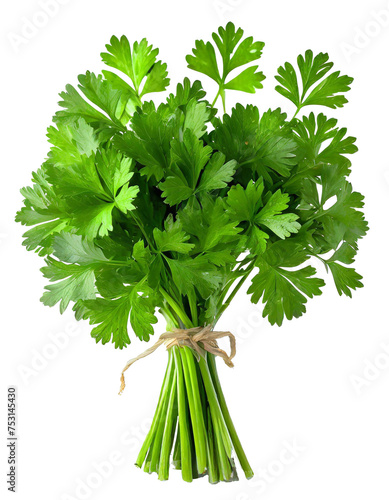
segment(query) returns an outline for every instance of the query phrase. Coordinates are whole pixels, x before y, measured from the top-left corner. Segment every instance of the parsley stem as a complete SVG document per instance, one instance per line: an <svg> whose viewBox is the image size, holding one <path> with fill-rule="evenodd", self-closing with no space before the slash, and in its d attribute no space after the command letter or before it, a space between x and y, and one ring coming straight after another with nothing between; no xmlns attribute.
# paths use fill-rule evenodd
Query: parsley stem
<svg viewBox="0 0 389 500"><path fill-rule="evenodd" d="M215 431L216 441L223 479L227 481L230 480L231 474L231 467L229 461L232 451L232 445L229 433L222 413L217 395L212 380L208 364L205 358L200 357L199 365L210 409L213 426Z"/></svg>
<svg viewBox="0 0 389 500"><path fill-rule="evenodd" d="M196 369L194 364L193 351L188 347L184 346L184 347L177 349L181 356L188 400L193 432L196 456L197 467L200 474L205 472L206 468L206 441L205 430L199 392L199 386L196 373Z"/></svg>
<svg viewBox="0 0 389 500"><path fill-rule="evenodd" d="M215 438L209 406L208 406L206 411L207 423L208 447L207 452L209 481L212 484L219 482L219 476L217 456Z"/></svg>
<svg viewBox="0 0 389 500"><path fill-rule="evenodd" d="M223 301L228 292L228 291L232 285L236 280L239 276L237 274L242 272L242 267L252 261L252 257L246 257L246 258L239 262L236 263L238 264L236 267L232 272L233 277L229 280L228 280L223 289L221 295L220 293L218 304L219 302L219 307L221 307Z"/></svg>
<svg viewBox="0 0 389 500"><path fill-rule="evenodd" d="M223 107L223 113L226 113L226 109L225 94L224 89L221 94L222 101Z"/></svg>
<svg viewBox="0 0 389 500"><path fill-rule="evenodd" d="M172 385L175 379L175 370L173 366L172 373L168 380L166 391L166 395L164 398L162 406L159 420L157 424L156 430L153 441L153 445L151 448L151 458L149 472L158 472L162 448L163 437L166 425L165 424L169 425L168 422L169 396L172 391Z"/></svg>
<svg viewBox="0 0 389 500"><path fill-rule="evenodd" d="M196 299L196 292L192 289L190 293L188 295L189 304L191 313L192 323L197 326L198 320L197 306Z"/></svg>
<svg viewBox="0 0 389 500"><path fill-rule="evenodd" d="M219 309L218 307L218 312L215 319L215 324L220 318L222 314L227 308L230 304L233 299L250 274L253 269L255 265L255 261L252 261L250 265L247 268L245 274L239 281L224 303Z"/></svg>
<svg viewBox="0 0 389 500"><path fill-rule="evenodd" d="M177 315L182 322L186 329L187 328L192 328L193 324L189 318L186 314L165 290L161 287L160 286L159 290L164 299Z"/></svg>
<svg viewBox="0 0 389 500"><path fill-rule="evenodd" d="M213 108L219 96L221 96L222 100L223 109L223 113L226 113L225 94L225 90L221 87L223 86L219 86L219 89L211 105Z"/></svg>
<svg viewBox="0 0 389 500"><path fill-rule="evenodd" d="M219 402L228 430L232 440L233 446L246 477L248 479L252 478L254 474L251 468L238 436L227 406L218 375L215 356L213 354L207 353L207 357L208 365Z"/></svg>
<svg viewBox="0 0 389 500"><path fill-rule="evenodd" d="M211 105L211 107L215 107L214 106L217 100L220 95L220 86L219 89Z"/></svg>
<svg viewBox="0 0 389 500"><path fill-rule="evenodd" d="M299 107L298 105L295 113L292 118L292 120L295 118L301 109L301 105L299 105Z"/></svg>
<svg viewBox="0 0 389 500"><path fill-rule="evenodd" d="M161 306L160 311L161 313L164 317L166 321L167 325L166 327L167 331L171 330L178 327L179 326L177 321L173 314L170 310L169 308L162 308Z"/></svg>
<svg viewBox="0 0 389 500"><path fill-rule="evenodd" d="M174 366L173 356L169 353L169 359L168 364L162 386L156 411L149 431L136 460L135 465L139 467L142 467L149 449L154 440L154 436L156 432L158 424L161 418L162 409L166 396L172 375L174 372Z"/></svg>
<svg viewBox="0 0 389 500"><path fill-rule="evenodd" d="M159 465L158 478L161 480L167 480L169 477L169 462L173 441L172 437L174 434L177 418L176 398L177 382L176 372L174 376L170 393L169 398L165 424L164 426L160 457Z"/></svg>
<svg viewBox="0 0 389 500"><path fill-rule="evenodd" d="M141 231L144 237L150 248L153 252L157 252L156 251L147 234L144 227L142 222L137 216L135 213L135 211L129 211L129 212L133 219L134 220Z"/></svg>
<svg viewBox="0 0 389 500"><path fill-rule="evenodd" d="M187 400L185 386L184 376L181 358L177 346L173 346L172 348L176 366L177 380L178 403L180 438L181 461L182 471L182 477L184 481L191 482L193 478L192 471L192 461L189 436L189 431L187 409Z"/></svg>

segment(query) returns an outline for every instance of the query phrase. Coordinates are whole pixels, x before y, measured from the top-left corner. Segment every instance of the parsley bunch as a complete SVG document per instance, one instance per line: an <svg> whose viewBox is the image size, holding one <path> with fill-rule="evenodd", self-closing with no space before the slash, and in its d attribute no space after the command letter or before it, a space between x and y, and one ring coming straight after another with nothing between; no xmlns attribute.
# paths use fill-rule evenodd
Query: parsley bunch
<svg viewBox="0 0 389 500"><path fill-rule="evenodd" d="M200 81L183 80L159 107L146 99L147 94L164 91L169 84L166 64L158 60L158 51L144 39L131 45L125 36L112 38L101 58L107 67L98 76L88 71L79 77L78 90L69 84L61 94L60 109L55 115L47 134L51 147L43 166L32 175L33 186L21 189L25 201L15 220L31 227L24 235L24 245L46 259L43 275L50 281L41 300L47 306L59 305L61 313L72 303L76 318L90 320L92 337L104 344L111 341L120 349L130 344L128 325L138 338L149 341L158 309L166 319L168 330L208 325L214 326L247 278L256 270L248 290L252 303L264 302L263 313L273 325L304 314L308 298L321 294L325 282L316 276L315 261L325 266L340 293L350 297L353 290L362 286L361 277L351 265L354 261L358 241L369 229L363 215L363 196L353 190L348 178L351 166L349 155L357 151L354 138L324 113L300 115L306 106L343 107L352 79L333 70L327 54L308 51L297 58L297 66L287 63L278 69L276 91L293 103L297 111L291 119L279 108L260 111L256 106L237 104L226 114L226 90L256 93L265 78L257 63L264 46L229 23L212 35L212 42L196 41L192 54L187 56L188 67L211 78L219 86L215 98L209 101ZM153 426L136 463L167 480L170 454L186 481L207 471L211 482L236 478L236 470L231 453L234 448L247 477L253 476L227 410L213 355L206 354L198 360L189 347L169 349L169 362ZM218 115L219 102L225 112Z"/></svg>

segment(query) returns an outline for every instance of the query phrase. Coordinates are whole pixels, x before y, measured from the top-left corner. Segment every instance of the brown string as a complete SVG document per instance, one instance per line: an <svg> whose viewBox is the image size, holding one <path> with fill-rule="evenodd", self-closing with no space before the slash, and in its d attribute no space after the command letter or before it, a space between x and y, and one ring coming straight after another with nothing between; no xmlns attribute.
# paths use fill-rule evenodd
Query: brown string
<svg viewBox="0 0 389 500"><path fill-rule="evenodd" d="M210 325L203 327L197 327L189 329L176 329L170 332L166 332L161 335L155 344L136 357L128 361L123 370L121 376L121 384L119 394L122 394L125 387L125 381L124 372L135 362L153 353L159 347L165 343L167 350L174 346L186 346L190 347L199 355L203 354L203 349L214 355L222 358L228 367L233 367L232 360L236 353L236 341L234 335L230 332L212 331ZM230 356L218 346L217 340L225 337L229 337L230 343ZM199 344L201 342L201 348Z"/></svg>

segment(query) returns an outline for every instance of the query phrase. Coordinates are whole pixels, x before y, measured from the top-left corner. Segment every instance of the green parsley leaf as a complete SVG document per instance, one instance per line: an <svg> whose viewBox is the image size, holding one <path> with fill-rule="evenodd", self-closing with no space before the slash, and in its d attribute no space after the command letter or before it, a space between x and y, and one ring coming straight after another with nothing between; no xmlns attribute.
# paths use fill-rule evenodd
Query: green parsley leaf
<svg viewBox="0 0 389 500"><path fill-rule="evenodd" d="M240 222L247 221L251 223L255 223L255 218L262 204L262 195L264 188L263 182L256 181L256 183L252 182L248 184L247 188L245 189L240 185L233 186L229 191L228 194L227 202L230 208L230 212L232 219Z"/></svg>
<svg viewBox="0 0 389 500"><path fill-rule="evenodd" d="M201 255L194 258L184 258L179 260L167 258L167 261L172 273L172 277L178 288L179 292L183 295L187 295L193 292L195 287L204 299L208 298L217 287L220 281L218 274L214 265L210 263L206 257Z"/></svg>
<svg viewBox="0 0 389 500"><path fill-rule="evenodd" d="M94 270L93 266L85 265L65 264L50 258L47 258L47 266L43 267L41 270L45 278L57 283L45 286L46 291L40 300L47 306L53 306L60 301L60 310L61 314L65 311L71 301L76 302L82 299L90 299L95 297L95 288L94 284L95 280Z"/></svg>
<svg viewBox="0 0 389 500"><path fill-rule="evenodd" d="M278 74L275 78L281 84L276 86L276 90L282 95L294 103L298 110L305 106L312 105L322 105L333 109L344 106L348 101L343 94L349 90L353 79L345 75L341 76L339 70L328 75L333 66L333 62L329 62L329 56L325 53L320 53L314 57L312 50L307 50L305 56L299 55L297 59L302 85L300 90L296 71L290 63L285 63L284 67L280 66L278 69Z"/></svg>
<svg viewBox="0 0 389 500"><path fill-rule="evenodd" d="M99 247L95 246L93 242L82 237L82 236L70 233L62 233L55 236L53 246L53 253L58 260L73 264L90 264L100 262L107 262L108 260L104 255L102 251Z"/></svg>
<svg viewBox="0 0 389 500"><path fill-rule="evenodd" d="M214 264L219 265L235 261L235 254L239 255L241 249L242 238L238 236L242 229L237 227L237 221L231 221L221 198L214 199L209 196L201 196L200 201L188 204L179 212L178 216L183 228L187 234L191 235L195 244L193 251L194 254L206 253L208 259Z"/></svg>
<svg viewBox="0 0 389 500"><path fill-rule="evenodd" d="M160 252L167 252L172 251L184 254L189 252L195 245L186 242L189 240L189 235L185 234L179 221L173 221L172 215L165 220L165 230L161 231L157 228L154 229L154 237L157 248Z"/></svg>
<svg viewBox="0 0 389 500"><path fill-rule="evenodd" d="M216 82L219 86L218 96L221 95L224 105L225 99L225 89L239 90L250 93L255 93L256 89L263 88L262 82L265 78L262 72L257 71L258 65L251 66L245 69L235 77L227 81L227 78L233 70L239 68L260 58L264 44L263 42L254 42L252 37L248 37L241 41L243 35L243 31L240 27L236 30L234 24L230 22L224 27L220 27L217 33L212 34L213 40L220 54L222 61L222 66L219 70L215 49L211 42L206 43L201 40L197 40L193 51L193 55L188 55L186 59L188 64L188 68L204 74L208 76Z"/></svg>
<svg viewBox="0 0 389 500"><path fill-rule="evenodd" d="M363 287L362 281L362 276L357 273L354 268L344 266L343 264L352 264L357 250L346 242L343 242L341 246L333 253L332 257L326 260L325 261L326 266L331 272L339 295L343 294L349 297L353 296L351 290ZM338 263L342 261L342 264Z"/></svg>
<svg viewBox="0 0 389 500"><path fill-rule="evenodd" d="M134 159L143 166L141 173L149 179L153 176L159 181L169 166L170 142L173 138L173 125L168 123L166 119L162 113L154 108L147 112L139 111L135 112L131 120L132 130L125 133L120 137L116 138L115 146L127 156Z"/></svg>
<svg viewBox="0 0 389 500"><path fill-rule="evenodd" d="M279 238L284 239L294 233L298 233L301 226L297 221L298 215L291 213L282 214L282 212L288 208L289 197L286 193L282 194L279 189L270 197L266 204L255 217L255 222L259 225L264 225L273 231Z"/></svg>
<svg viewBox="0 0 389 500"><path fill-rule="evenodd" d="M248 293L252 295L251 299L255 304L262 298L265 305L263 312L264 317L268 316L270 323L281 326L284 316L288 319L301 316L306 310L307 297L311 298L322 293L321 288L325 284L323 280L313 277L316 271L311 265L297 270L290 270L306 261L308 257L300 245L290 241L280 242L275 243L262 255L257 259L256 263L260 271L252 280Z"/></svg>
<svg viewBox="0 0 389 500"><path fill-rule="evenodd" d="M116 296L110 296L110 298L97 298L94 300L80 300L74 307L79 318L88 319L91 325L97 325L92 330L91 335L97 342L101 341L104 345L112 340L116 347L121 349L130 343L127 326L129 321L135 333L140 339L148 341L151 335L154 333L152 325L157 322L154 312L155 308L155 294L145 283L139 283L133 286L123 286L119 280L119 286L116 287Z"/></svg>
<svg viewBox="0 0 389 500"><path fill-rule="evenodd" d="M169 80L167 77L167 68L166 64L156 60L159 50L148 44L145 38L138 42L134 42L132 49L127 38L123 36L119 39L114 35L106 46L108 52L101 53L102 60L109 66L119 70L130 78L134 86L135 94L140 97L146 94L154 92L160 92L166 89L169 84Z"/></svg>
<svg viewBox="0 0 389 500"><path fill-rule="evenodd" d="M299 121L294 126L296 133L295 139L299 146L302 150L305 157L311 161L334 164L339 163L344 163L346 159L345 155L352 154L358 151L354 137L345 137L347 133L347 128L336 128L337 122L336 118L328 119L324 114L320 113L316 118L312 112L308 117L305 116ZM324 148L322 144L326 144Z"/></svg>
<svg viewBox="0 0 389 500"><path fill-rule="evenodd" d="M330 269L339 295L343 294L349 297L353 296L351 290L355 290L359 288L363 287L362 281L362 276L356 272L354 268L350 268L342 265L336 262L327 262L329 269Z"/></svg>
<svg viewBox="0 0 389 500"><path fill-rule="evenodd" d="M226 156L227 160L235 160L239 163L242 163L253 158L260 146L259 141L259 112L258 108L252 105L244 106L238 104L231 110L231 115L223 114L223 120L217 119L214 120L215 127L210 136L214 148L223 152Z"/></svg>

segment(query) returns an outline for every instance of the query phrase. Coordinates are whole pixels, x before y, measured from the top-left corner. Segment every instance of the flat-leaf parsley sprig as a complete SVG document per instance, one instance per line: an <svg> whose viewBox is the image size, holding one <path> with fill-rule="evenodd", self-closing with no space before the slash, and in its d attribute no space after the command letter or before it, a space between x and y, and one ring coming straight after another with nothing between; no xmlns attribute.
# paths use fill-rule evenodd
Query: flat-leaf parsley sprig
<svg viewBox="0 0 389 500"><path fill-rule="evenodd" d="M333 109L344 107L352 79L334 70L327 54L307 52L297 57L297 66L287 62L278 69L276 91L296 106L291 120L280 108L259 110L255 105L237 104L226 113L226 93L233 90L254 93L261 88L265 77L258 67L264 44L244 35L230 22L212 35L212 41L197 40L187 66L217 83L217 94L209 99L200 81L186 79L157 107L148 94L165 91L169 84L166 64L158 59L158 51L144 39L131 45L125 36L112 38L101 58L107 67L98 75L88 71L78 77L78 88L67 85L47 134L51 147L44 164L32 175L32 185L22 189L25 203L15 219L28 227L23 244L46 259L42 272L49 281L41 300L47 306L59 305L62 314L71 303L77 319L89 320L95 342L110 343L121 349L130 344L130 330L141 340L150 341L159 310L166 320L167 332L160 340L168 343L168 364L154 420L135 464L149 472L156 472L161 480L168 479L171 460L187 482L207 473L211 483L236 479L235 453L248 479L253 474L231 419L217 373L215 357L220 355L231 366L231 357L218 348L216 339L228 334L232 340L230 332L214 332L215 325L247 279L252 279L247 291L253 303L263 302L263 315L274 325L305 314L308 299L321 294L325 281L316 275L316 264L324 266L340 294L351 297L352 291L362 287L361 278L353 266L359 240L368 229L362 210L364 197L353 189L349 179L351 167L350 155L357 151L355 140L335 119L309 110L317 106Z"/></svg>

